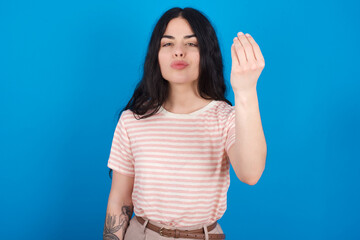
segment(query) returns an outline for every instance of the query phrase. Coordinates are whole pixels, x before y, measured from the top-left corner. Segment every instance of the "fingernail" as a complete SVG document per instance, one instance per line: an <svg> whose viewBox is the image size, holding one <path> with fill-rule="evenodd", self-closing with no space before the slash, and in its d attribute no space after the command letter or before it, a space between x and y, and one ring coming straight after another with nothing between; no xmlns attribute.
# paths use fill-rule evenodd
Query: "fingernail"
<svg viewBox="0 0 360 240"><path fill-rule="evenodd" d="M248 37L250 37L250 34L246 33L245 35Z"/></svg>
<svg viewBox="0 0 360 240"><path fill-rule="evenodd" d="M241 36L245 34L242 32L239 33L240 37Z"/></svg>

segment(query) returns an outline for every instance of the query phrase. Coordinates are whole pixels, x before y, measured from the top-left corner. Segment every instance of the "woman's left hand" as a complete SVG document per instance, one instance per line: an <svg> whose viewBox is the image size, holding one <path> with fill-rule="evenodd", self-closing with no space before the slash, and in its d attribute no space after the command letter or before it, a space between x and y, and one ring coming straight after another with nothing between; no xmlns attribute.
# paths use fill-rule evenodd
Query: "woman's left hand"
<svg viewBox="0 0 360 240"><path fill-rule="evenodd" d="M231 73L231 85L235 93L239 93L248 92L256 89L256 85L259 77L265 65L264 57L261 52L259 47L253 38L249 35L250 36L245 35L241 32L239 32L237 37L234 38L234 42L231 47L232 66Z"/></svg>

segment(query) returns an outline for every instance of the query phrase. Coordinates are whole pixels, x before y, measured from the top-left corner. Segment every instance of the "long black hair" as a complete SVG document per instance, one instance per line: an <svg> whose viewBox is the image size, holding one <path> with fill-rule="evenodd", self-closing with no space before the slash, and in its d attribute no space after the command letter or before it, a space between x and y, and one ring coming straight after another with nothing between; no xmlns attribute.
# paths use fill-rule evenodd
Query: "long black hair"
<svg viewBox="0 0 360 240"><path fill-rule="evenodd" d="M169 83L162 76L158 60L158 54L160 47L161 38L163 35L169 22L174 18L180 17L187 20L197 39L200 52L199 74L198 83L198 92L202 98L210 100L221 100L226 102L232 106L231 102L225 98L226 92L227 91L223 72L223 63L219 43L214 29L210 22L204 14L197 10L189 7L183 8L176 7L168 10L162 15L154 27L148 47L143 70L143 75L141 81L137 84L132 97L124 108L119 112L118 120L124 110L130 109L133 113L135 118L139 120L156 114L162 105L167 99L169 92ZM111 177L112 168L109 172L110 179Z"/></svg>

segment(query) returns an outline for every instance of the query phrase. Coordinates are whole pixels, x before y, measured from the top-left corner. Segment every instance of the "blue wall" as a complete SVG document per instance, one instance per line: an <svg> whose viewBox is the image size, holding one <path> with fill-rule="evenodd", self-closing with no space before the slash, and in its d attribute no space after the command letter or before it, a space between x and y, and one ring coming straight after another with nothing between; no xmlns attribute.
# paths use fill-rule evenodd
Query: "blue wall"
<svg viewBox="0 0 360 240"><path fill-rule="evenodd" d="M239 182L232 168L227 211L219 222L229 239L359 239L360 166L359 147L360 122L359 71L360 40L359 33L359 1L226 1L169 1L67 1L31 1L13 0L0 2L0 95L1 119L0 184L1 188L0 207L0 239L101 239L111 181L108 175L107 162L118 111L128 102L141 75L141 69L152 28L162 13L173 6L191 6L204 12L211 20L217 32L222 50L229 93L228 99L234 103L234 97L230 85L231 56L230 49L233 37L240 31L250 33L258 43L265 58L266 65L258 81L258 94L262 121L268 148L266 168L259 182L253 186Z"/></svg>

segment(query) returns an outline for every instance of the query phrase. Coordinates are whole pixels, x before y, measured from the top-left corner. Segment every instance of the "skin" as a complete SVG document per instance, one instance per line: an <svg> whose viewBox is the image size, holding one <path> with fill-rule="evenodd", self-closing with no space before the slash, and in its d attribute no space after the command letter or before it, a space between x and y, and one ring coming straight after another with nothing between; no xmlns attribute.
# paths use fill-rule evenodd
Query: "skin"
<svg viewBox="0 0 360 240"><path fill-rule="evenodd" d="M258 45L249 33L245 35L240 31L233 40L231 48L232 65L231 74L231 85L234 92L235 100L235 144L229 149L228 156L236 174L240 180L251 185L256 184L260 178L265 167L267 148L261 122L257 93L256 88L259 77L265 65L264 58Z"/></svg>
<svg viewBox="0 0 360 240"><path fill-rule="evenodd" d="M104 225L103 234L103 240L118 240L123 239L124 236L130 220L133 213L133 206L131 205L123 205L121 208L121 215L111 214L109 211L106 215L106 220Z"/></svg>
<svg viewBox="0 0 360 240"><path fill-rule="evenodd" d="M173 19L169 22L162 38L158 56L158 60L163 78L169 82L170 88L169 97L163 106L168 111L176 113L189 113L197 110L208 104L211 100L206 100L200 97L198 93L197 88L199 73L200 52L197 45L198 43L196 37L184 38L186 36L194 34L188 22L183 18L179 17ZM175 69L170 66L172 61L181 60L186 61L189 65L183 69ZM163 36L174 36L174 39L170 39Z"/></svg>

